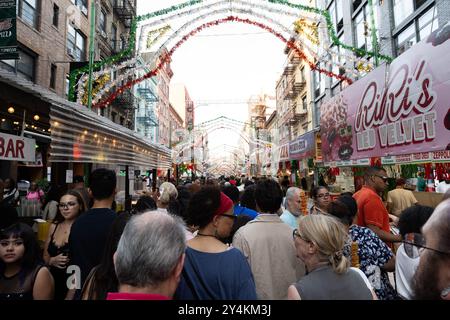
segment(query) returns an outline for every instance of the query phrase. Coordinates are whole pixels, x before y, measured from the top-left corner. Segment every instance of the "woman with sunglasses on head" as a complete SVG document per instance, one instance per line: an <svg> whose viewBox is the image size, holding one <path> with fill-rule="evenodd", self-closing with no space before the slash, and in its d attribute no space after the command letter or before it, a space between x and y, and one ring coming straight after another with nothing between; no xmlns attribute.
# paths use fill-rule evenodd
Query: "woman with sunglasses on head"
<svg viewBox="0 0 450 320"><path fill-rule="evenodd" d="M359 269L351 268L348 260L343 254L343 250L347 237L347 233L341 223L332 216L318 214L320 215L309 215L300 217L298 229L294 229L293 236L298 257L305 263L308 273L297 282L288 288L288 300L375 300L376 296L372 289L370 284L366 277Z"/></svg>
<svg viewBox="0 0 450 320"><path fill-rule="evenodd" d="M64 300L68 291L67 284L67 278L71 275L66 273L66 270L69 264L70 258L68 255L69 251L69 237L72 225L79 216L86 211L83 200L81 197L80 193L73 190L69 190L61 197L58 206L59 209L50 227L47 239L45 245L43 255L44 260L50 268L50 270L55 280L55 300Z"/></svg>
<svg viewBox="0 0 450 320"><path fill-rule="evenodd" d="M311 191L311 197L313 200L314 204L311 208L310 210L310 214L328 214L327 212L327 208L330 203L331 200L329 190L324 186L316 186L318 187L314 187Z"/></svg>
<svg viewBox="0 0 450 320"><path fill-rule="evenodd" d="M432 214L434 209L428 206L416 205L402 211L398 224L399 231L405 241L397 248L396 256L395 273L396 275L395 280L398 293L401 297L408 300L413 299L413 278L420 261L419 251L425 242L421 233L422 228Z"/></svg>
<svg viewBox="0 0 450 320"><path fill-rule="evenodd" d="M203 187L200 191L196 192L189 201L187 212L187 224L199 226L197 235L187 242L186 256L180 282L175 295L175 299L184 300L245 300L257 298L254 280L249 264L243 254L237 249L228 246L221 241L229 235L236 217L233 213L233 202L216 187Z"/></svg>
<svg viewBox="0 0 450 320"><path fill-rule="evenodd" d="M18 223L0 231L0 300L52 300L54 292L54 282L52 276L49 271L44 265L40 256L40 250L37 239L32 229L27 225L22 223Z"/></svg>

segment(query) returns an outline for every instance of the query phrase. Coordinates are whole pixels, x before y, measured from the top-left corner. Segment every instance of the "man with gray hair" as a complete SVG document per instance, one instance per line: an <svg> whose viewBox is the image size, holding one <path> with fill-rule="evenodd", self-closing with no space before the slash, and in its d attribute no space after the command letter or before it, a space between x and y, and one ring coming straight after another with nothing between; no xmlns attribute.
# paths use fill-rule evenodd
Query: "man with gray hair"
<svg viewBox="0 0 450 320"><path fill-rule="evenodd" d="M411 243L424 251L420 255L420 261L415 274L413 283L414 299L421 300L437 300L439 299L450 300L450 229L450 198L438 204L433 213L422 228L422 233L425 243L419 244Z"/></svg>
<svg viewBox="0 0 450 320"><path fill-rule="evenodd" d="M280 215L281 220L290 226L294 229L298 228L298 224L297 220L301 212L301 196L304 191L297 187L291 187L287 189L286 196L286 210L284 210L281 216Z"/></svg>
<svg viewBox="0 0 450 320"><path fill-rule="evenodd" d="M114 257L115 269L119 285L119 293L108 293L107 300L170 300L177 288L184 263L186 245L185 230L184 224L180 218L155 209L135 216L128 222L121 237Z"/></svg>

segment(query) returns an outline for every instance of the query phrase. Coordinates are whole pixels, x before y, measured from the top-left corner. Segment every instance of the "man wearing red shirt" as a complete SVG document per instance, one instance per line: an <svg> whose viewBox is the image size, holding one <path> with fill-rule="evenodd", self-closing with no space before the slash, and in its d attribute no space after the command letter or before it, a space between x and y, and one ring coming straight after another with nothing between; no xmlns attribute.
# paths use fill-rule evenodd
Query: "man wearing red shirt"
<svg viewBox="0 0 450 320"><path fill-rule="evenodd" d="M382 201L379 193L383 192L386 188L388 179L386 171L382 168L374 167L369 167L366 171L364 177L364 186L357 192L353 196L357 203L358 207L358 225L369 228L378 235L378 237L389 245L393 242L403 241L401 235L394 235L390 233L389 216L388 212Z"/></svg>

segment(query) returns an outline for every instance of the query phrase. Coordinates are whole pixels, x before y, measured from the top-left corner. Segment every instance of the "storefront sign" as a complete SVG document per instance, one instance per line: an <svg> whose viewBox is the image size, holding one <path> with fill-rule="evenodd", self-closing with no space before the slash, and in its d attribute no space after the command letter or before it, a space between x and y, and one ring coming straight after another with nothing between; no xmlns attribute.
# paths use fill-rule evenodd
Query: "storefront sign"
<svg viewBox="0 0 450 320"><path fill-rule="evenodd" d="M325 162L377 157L392 156L445 150L450 144L450 69L445 67L450 64L450 27L450 23L442 28L432 33L428 38L407 51L388 66L383 65L349 87L328 102L322 105L321 120L322 154ZM412 156L411 160L419 161Z"/></svg>
<svg viewBox="0 0 450 320"><path fill-rule="evenodd" d="M382 157L382 165L395 164L401 164L417 162L446 162L450 161L450 150L444 150L446 151L423 152L411 154L402 155L386 157Z"/></svg>
<svg viewBox="0 0 450 320"><path fill-rule="evenodd" d="M17 161L34 162L35 160L35 140L33 139L1 133L0 134L0 160L8 160Z"/></svg>
<svg viewBox="0 0 450 320"><path fill-rule="evenodd" d="M17 44L16 23L16 0L0 0L0 60L19 59L19 56Z"/></svg>
<svg viewBox="0 0 450 320"><path fill-rule="evenodd" d="M73 183L73 170L66 170L66 183Z"/></svg>
<svg viewBox="0 0 450 320"><path fill-rule="evenodd" d="M289 144L289 159L294 160L298 160L313 157L315 153L315 132L309 132L300 136Z"/></svg>

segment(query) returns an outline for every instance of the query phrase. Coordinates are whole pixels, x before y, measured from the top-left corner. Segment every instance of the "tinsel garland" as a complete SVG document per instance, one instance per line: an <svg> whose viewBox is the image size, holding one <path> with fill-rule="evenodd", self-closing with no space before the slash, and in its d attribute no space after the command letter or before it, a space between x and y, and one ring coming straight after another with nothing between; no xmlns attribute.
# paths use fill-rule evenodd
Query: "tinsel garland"
<svg viewBox="0 0 450 320"><path fill-rule="evenodd" d="M176 50L188 39L204 29L224 23L229 22L239 22L256 26L265 30L273 34L278 38L287 44L287 46L295 51L305 62L309 64L310 68L328 76L329 77L333 77L341 81L345 81L351 84L352 80L344 76L332 72L319 67L313 62L309 60L302 50L298 47L294 41L288 40L279 33L275 31L271 28L261 23L233 16L229 16L229 17L209 22L204 24L193 30L188 34L182 37L182 39L166 54L161 56L159 63L156 68L152 70L142 77L129 81L124 85L120 87L105 100L95 105L97 107L103 107L108 105L116 98L118 94L122 94L125 89L129 89L133 86L143 81L156 75L165 64L170 61L171 57Z"/></svg>
<svg viewBox="0 0 450 320"><path fill-rule="evenodd" d="M94 64L94 69L98 69L106 65L115 63L119 60L130 54L134 47L136 30L137 28L137 23L144 20L165 15L173 11L181 10L187 7L196 5L204 2L200 0L193 0L145 15L138 17L132 21L128 48L116 55ZM268 0L269 3L278 4L298 9L312 13L319 14L325 17L329 34L334 44L352 51L361 56L365 55L372 56L376 56L387 61L392 61L392 58L387 56L381 55L368 51L352 47L340 42L335 33L335 31L329 15L328 11L301 5L291 3L284 0ZM69 82L69 100L73 101L74 95L74 88L75 79L81 74L89 70L89 66L73 71L70 75ZM229 3L231 6L231 1L224 1L218 3ZM243 1L236 0L235 2L249 4ZM276 9L271 9L272 11L276 11ZM251 3L249 5L256 5Z"/></svg>

